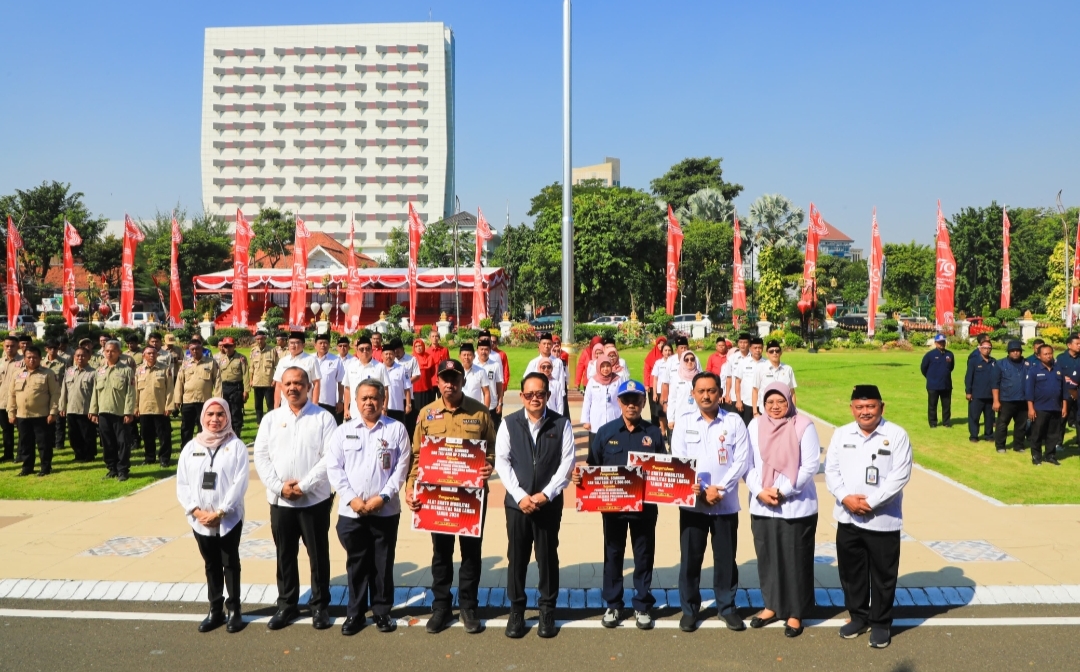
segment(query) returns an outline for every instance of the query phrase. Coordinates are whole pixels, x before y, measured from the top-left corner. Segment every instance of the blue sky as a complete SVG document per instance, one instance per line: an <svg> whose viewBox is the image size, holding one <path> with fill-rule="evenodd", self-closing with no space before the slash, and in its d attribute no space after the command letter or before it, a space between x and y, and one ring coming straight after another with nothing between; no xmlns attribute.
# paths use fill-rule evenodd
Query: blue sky
<svg viewBox="0 0 1080 672"><path fill-rule="evenodd" d="M812 199L831 222L867 247L871 207L876 205L885 242L932 241L937 198L948 216L967 205L1050 206L1061 188L1067 205L1080 203L1079 128L1080 66L1066 27L1080 25L1080 3L932 2L883 3L581 2L574 4L574 164L584 165L619 156L624 184L648 189L648 182L685 156L723 156L726 177L745 186L740 213L761 193L781 192L805 209ZM6 96L0 111L0 194L54 179L71 182L94 212L117 220L126 212L145 218L178 202L197 210L200 199L199 150L203 30L212 26L409 21L436 19L452 26L457 40L458 190L463 208L483 207L489 219L501 226L508 202L513 223L523 222L531 195L561 177L561 2L369 1L306 3L232 0L225 2L7 2L0 6L0 24L7 28L0 44L0 74Z"/></svg>

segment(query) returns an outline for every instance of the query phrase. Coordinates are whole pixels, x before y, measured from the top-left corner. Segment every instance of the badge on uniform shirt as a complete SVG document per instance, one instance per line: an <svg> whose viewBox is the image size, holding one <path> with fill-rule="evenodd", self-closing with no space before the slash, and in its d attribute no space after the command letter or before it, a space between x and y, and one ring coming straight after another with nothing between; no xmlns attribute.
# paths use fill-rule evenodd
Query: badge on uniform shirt
<svg viewBox="0 0 1080 672"><path fill-rule="evenodd" d="M883 441L883 445L886 446L890 445L888 440L887 439Z"/></svg>
<svg viewBox="0 0 1080 672"><path fill-rule="evenodd" d="M870 466L866 468L866 472L865 483L868 485L872 485L876 486L878 483L879 472L877 467Z"/></svg>
<svg viewBox="0 0 1080 672"><path fill-rule="evenodd" d="M435 420L439 420L443 419L443 413L441 412L436 413L430 410L426 418L429 421Z"/></svg>
<svg viewBox="0 0 1080 672"><path fill-rule="evenodd" d="M728 465L728 452L725 446L721 444L718 449L718 461L721 466Z"/></svg>
<svg viewBox="0 0 1080 672"><path fill-rule="evenodd" d="M645 447L649 447L653 445L653 443L652 439L648 436L644 436L641 440L641 445Z"/></svg>
<svg viewBox="0 0 1080 672"><path fill-rule="evenodd" d="M216 472L209 471L203 473L202 485L202 489L207 490L213 490L216 488L217 476L218 476Z"/></svg>
<svg viewBox="0 0 1080 672"><path fill-rule="evenodd" d="M27 378L29 374L28 372L24 370L18 375L18 379L22 380Z"/></svg>
<svg viewBox="0 0 1080 672"><path fill-rule="evenodd" d="M391 465L391 456L389 450L382 450L379 454L381 468L385 470L390 469Z"/></svg>
<svg viewBox="0 0 1080 672"><path fill-rule="evenodd" d="M891 451L883 449L879 449L878 453L876 454L880 455L887 456L891 455Z"/></svg>

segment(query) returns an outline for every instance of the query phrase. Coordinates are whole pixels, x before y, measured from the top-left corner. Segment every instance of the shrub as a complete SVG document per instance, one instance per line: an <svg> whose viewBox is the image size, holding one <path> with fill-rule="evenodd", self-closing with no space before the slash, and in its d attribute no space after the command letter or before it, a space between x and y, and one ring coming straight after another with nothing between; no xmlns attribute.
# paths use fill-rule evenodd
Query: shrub
<svg viewBox="0 0 1080 672"><path fill-rule="evenodd" d="M487 317L480 320L479 328L486 330L491 329L494 325L494 321L492 317Z"/></svg>
<svg viewBox="0 0 1080 672"><path fill-rule="evenodd" d="M787 334L783 329L776 329L771 331L765 339L766 343L770 340L777 340L784 344Z"/></svg>
<svg viewBox="0 0 1080 672"><path fill-rule="evenodd" d="M249 329L243 328L233 328L222 328L215 330L214 336L209 341L215 346L222 338L229 337L234 339L238 347L249 347L253 342L253 336Z"/></svg>
<svg viewBox="0 0 1080 672"><path fill-rule="evenodd" d="M574 342L580 344L589 342L593 336L600 336L603 338L615 338L618 336L619 328L611 325L595 325L583 324L574 326Z"/></svg>
<svg viewBox="0 0 1080 672"><path fill-rule="evenodd" d="M915 347L925 347L929 339L929 335L924 332L908 332L908 342Z"/></svg>
<svg viewBox="0 0 1080 672"><path fill-rule="evenodd" d="M993 317L986 317L983 322L986 326L991 327L995 327L1000 326L1002 322L999 318Z"/></svg>
<svg viewBox="0 0 1080 672"><path fill-rule="evenodd" d="M864 333L860 331L850 331L849 341L854 345L861 345L866 342L866 337Z"/></svg>
<svg viewBox="0 0 1080 672"><path fill-rule="evenodd" d="M200 320L199 314L195 310L187 309L180 312L180 318L188 329L194 330Z"/></svg>
<svg viewBox="0 0 1080 672"><path fill-rule="evenodd" d="M1046 342L1054 344L1064 344L1067 333L1063 327L1045 327L1039 331L1039 336L1043 338Z"/></svg>
<svg viewBox="0 0 1080 672"><path fill-rule="evenodd" d="M516 346L531 342L537 342L538 336L535 328L527 322L516 322L511 326L510 344Z"/></svg>
<svg viewBox="0 0 1080 672"><path fill-rule="evenodd" d="M898 331L899 323L897 320L891 319L886 319L882 321L882 331L887 332L892 332L894 333Z"/></svg>
<svg viewBox="0 0 1080 672"><path fill-rule="evenodd" d="M66 334L67 328L67 323L64 315L56 315L54 314L45 316L45 323L44 336L45 340L53 338L57 339Z"/></svg>
<svg viewBox="0 0 1080 672"><path fill-rule="evenodd" d="M791 349L803 347L803 339L798 333L790 332L784 335L783 342L785 349Z"/></svg>
<svg viewBox="0 0 1080 672"><path fill-rule="evenodd" d="M877 340L883 343L891 343L896 342L900 340L898 332L892 331L894 332L884 331L881 333L876 335Z"/></svg>
<svg viewBox="0 0 1080 672"><path fill-rule="evenodd" d="M664 308L658 308L652 313L646 316L645 320L648 326L648 332L655 334L667 334L675 317L667 312Z"/></svg>
<svg viewBox="0 0 1080 672"><path fill-rule="evenodd" d="M420 337L426 340L430 334L432 329L432 325L422 325L419 330Z"/></svg>
<svg viewBox="0 0 1080 672"><path fill-rule="evenodd" d="M474 341L479 337L480 331L475 329L467 328L458 328L454 337L456 343L460 344L469 341L469 342Z"/></svg>
<svg viewBox="0 0 1080 672"><path fill-rule="evenodd" d="M999 309L995 314L996 318L1004 322L1016 321L1020 318L1021 312L1019 309L1011 308Z"/></svg>

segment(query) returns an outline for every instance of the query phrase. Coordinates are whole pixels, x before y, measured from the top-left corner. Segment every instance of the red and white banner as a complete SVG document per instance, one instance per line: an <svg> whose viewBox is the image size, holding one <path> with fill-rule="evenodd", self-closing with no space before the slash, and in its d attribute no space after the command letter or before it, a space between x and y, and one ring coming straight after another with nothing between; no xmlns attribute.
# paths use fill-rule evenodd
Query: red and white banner
<svg viewBox="0 0 1080 672"><path fill-rule="evenodd" d="M236 220L234 244L234 271L232 291L233 302L232 307L233 327L247 327L249 310L248 283L249 250L250 242L254 234L250 224L238 208L236 215Z"/></svg>
<svg viewBox="0 0 1080 672"><path fill-rule="evenodd" d="M408 273L409 309L409 323L412 328L416 330L417 276L418 256L422 238L426 228L410 202L408 211L409 223L408 228L409 250Z"/></svg>
<svg viewBox="0 0 1080 672"><path fill-rule="evenodd" d="M869 263L869 286L867 330L869 338L875 335L875 324L879 298L881 294L882 282L883 251L878 224L876 217L876 207L874 207L872 218L872 232L871 249Z"/></svg>
<svg viewBox="0 0 1080 672"><path fill-rule="evenodd" d="M954 294L956 274L956 264L951 248L950 237L941 208L939 199L937 213L936 272L936 328L941 329L949 328L954 322Z"/></svg>
<svg viewBox="0 0 1080 672"><path fill-rule="evenodd" d="M674 316L676 300L678 293L678 274L681 257L681 252L684 236L680 224L674 215L669 203L668 211L666 291L666 312Z"/></svg>
<svg viewBox="0 0 1080 672"><path fill-rule="evenodd" d="M801 301L811 312L816 305L816 266L820 236L827 232L821 218L821 214L811 201L805 254Z"/></svg>
<svg viewBox="0 0 1080 672"><path fill-rule="evenodd" d="M732 290L732 310L746 310L746 291L741 249L742 240L740 230L740 226L737 214L734 214L734 238L733 261ZM733 315L733 325L737 330L740 325L739 315Z"/></svg>
<svg viewBox="0 0 1080 672"><path fill-rule="evenodd" d="M289 325L290 330L304 331L307 326L305 318L308 304L307 275L307 239L311 236L303 220L297 215L293 249L292 270L290 300Z"/></svg>
<svg viewBox="0 0 1080 672"><path fill-rule="evenodd" d="M1011 224L1007 213L1007 209L1003 209L1003 264L1001 285L1000 308L1007 309L1011 307L1011 275L1010 264Z"/></svg>
<svg viewBox="0 0 1080 672"><path fill-rule="evenodd" d="M412 530L454 535L466 537L478 537L482 535L486 496L484 488L463 488L433 484L415 483L414 498L422 504L422 509L412 513Z"/></svg>
<svg viewBox="0 0 1080 672"><path fill-rule="evenodd" d="M181 229L176 219L172 218L171 245L170 290L169 323L171 327L176 328L184 325L179 315L183 310L179 268L178 263L178 246L183 240Z"/></svg>
<svg viewBox="0 0 1080 672"><path fill-rule="evenodd" d="M7 234L6 263L7 267L5 289L9 330L14 331L17 326L17 320L21 307L21 296L18 281L18 266L17 251L23 247L23 243L13 223L12 219L9 214L7 222L8 227Z"/></svg>
<svg viewBox="0 0 1080 672"><path fill-rule="evenodd" d="M356 260L354 239L355 233L355 224L354 219L351 223L347 255L347 284L346 303L348 307L345 325L345 333L353 333L359 329L363 298L362 293L362 282L359 274Z"/></svg>
<svg viewBox="0 0 1080 672"><path fill-rule="evenodd" d="M1065 322L1067 328L1071 329L1075 321L1073 311L1073 307L1080 303L1080 220L1078 220L1077 238L1074 247L1073 271L1072 280L1071 299L1069 307L1067 306Z"/></svg>
<svg viewBox="0 0 1080 672"><path fill-rule="evenodd" d="M125 213L125 229L123 243L120 301L120 314L121 324L125 326L132 326L132 313L134 301L134 289L133 270L137 246L145 237L141 229Z"/></svg>
<svg viewBox="0 0 1080 672"><path fill-rule="evenodd" d="M477 224L475 238L475 248L472 319L471 326L475 329L479 328L481 320L488 317L488 294L484 287L482 272L482 251L486 242L490 240L493 236L491 229L480 208L478 208Z"/></svg>
<svg viewBox="0 0 1080 672"><path fill-rule="evenodd" d="M65 219L64 227L63 269L62 310L69 328L74 328L78 309L76 300L74 266L72 248L82 244L82 240L77 230Z"/></svg>

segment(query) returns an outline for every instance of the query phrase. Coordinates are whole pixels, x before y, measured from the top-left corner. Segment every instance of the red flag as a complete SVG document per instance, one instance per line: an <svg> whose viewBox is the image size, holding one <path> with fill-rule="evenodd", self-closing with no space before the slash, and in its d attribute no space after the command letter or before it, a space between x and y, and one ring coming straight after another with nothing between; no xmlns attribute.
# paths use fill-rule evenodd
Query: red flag
<svg viewBox="0 0 1080 672"><path fill-rule="evenodd" d="M807 310L812 310L816 305L816 264L818 253L819 237L828 231L822 221L821 214L811 201L804 262L803 285L800 304L807 306Z"/></svg>
<svg viewBox="0 0 1080 672"><path fill-rule="evenodd" d="M143 240L145 236L139 227L125 213L125 228L123 244L120 302L121 324L130 327L132 320L132 312L134 300L134 291L133 270L137 244Z"/></svg>
<svg viewBox="0 0 1080 672"><path fill-rule="evenodd" d="M1011 242L1011 224L1007 213L1007 209L1003 209L1003 265L1001 287L1000 308L1007 309L1011 307L1011 280L1010 259L1009 250Z"/></svg>
<svg viewBox="0 0 1080 672"><path fill-rule="evenodd" d="M351 223L347 257L348 279L348 285L346 299L348 310L345 332L352 333L359 329L363 298L362 293L362 283L357 265L354 244L355 224L353 220Z"/></svg>
<svg viewBox="0 0 1080 672"><path fill-rule="evenodd" d="M238 208L236 215L236 220L234 250L234 272L232 288L232 305L233 327L248 327L249 308L248 303L248 277L249 247L253 232L252 228Z"/></svg>
<svg viewBox="0 0 1080 672"><path fill-rule="evenodd" d="M734 214L734 221L733 277L732 300L732 310L746 310L746 292L741 249L742 240L740 230L740 226L737 214ZM733 315L733 324L735 328L739 329L739 316Z"/></svg>
<svg viewBox="0 0 1080 672"><path fill-rule="evenodd" d="M1078 221L1078 227L1076 243L1074 247L1073 273L1070 305L1066 307L1066 327L1071 329L1074 323L1073 310L1073 306L1077 305L1080 301L1080 221Z"/></svg>
<svg viewBox="0 0 1080 672"><path fill-rule="evenodd" d="M289 325L290 330L302 331L306 329L305 320L308 300L307 283L307 240L310 236L303 220L297 215L293 249L293 256L290 301Z"/></svg>
<svg viewBox="0 0 1080 672"><path fill-rule="evenodd" d="M409 321L411 326L416 327L417 272L418 255L422 236L425 231L425 227L410 201L408 210L409 224L408 228L409 246L409 261L408 272L409 294Z"/></svg>
<svg viewBox="0 0 1080 672"><path fill-rule="evenodd" d="M876 214L876 206L873 210L872 223L872 232L871 249L869 263L869 286L868 309L868 336L873 337L875 333L875 323L878 305L878 299L881 293L882 285L882 276L883 254L882 246Z"/></svg>
<svg viewBox="0 0 1080 672"><path fill-rule="evenodd" d="M170 286L170 296L169 319L171 326L175 328L182 326L180 315L183 309L180 277L178 265L178 246L183 240L181 229L176 219L172 218L171 249Z"/></svg>
<svg viewBox="0 0 1080 672"><path fill-rule="evenodd" d="M17 326L17 320L21 307L21 296L18 283L17 252L24 246L9 214L7 224L8 224L6 258L7 269L6 280L6 293L8 324L11 331L15 330Z"/></svg>
<svg viewBox="0 0 1080 672"><path fill-rule="evenodd" d="M680 224L674 215L670 203L668 209L667 269L666 286L666 310L668 314L674 314L676 300L678 293L678 274L681 257L681 250L684 237Z"/></svg>
<svg viewBox="0 0 1080 672"><path fill-rule="evenodd" d="M937 214L936 273L936 325L938 329L947 329L954 323L954 295L956 264L951 248L950 237L942 211L939 199Z"/></svg>
<svg viewBox="0 0 1080 672"><path fill-rule="evenodd" d="M77 231L66 219L64 223L63 280L62 296L63 302L62 311L70 328L74 328L76 316L78 311L75 293L75 282L73 256L71 247L82 245L82 240Z"/></svg>
<svg viewBox="0 0 1080 672"><path fill-rule="evenodd" d="M493 235L489 224L483 215L482 210L478 208L477 224L475 238L474 282L473 289L473 310L471 326L475 329L479 328L481 320L488 317L488 304L487 293L483 285L482 262L482 252L485 242L491 239Z"/></svg>

